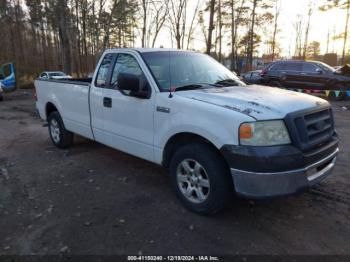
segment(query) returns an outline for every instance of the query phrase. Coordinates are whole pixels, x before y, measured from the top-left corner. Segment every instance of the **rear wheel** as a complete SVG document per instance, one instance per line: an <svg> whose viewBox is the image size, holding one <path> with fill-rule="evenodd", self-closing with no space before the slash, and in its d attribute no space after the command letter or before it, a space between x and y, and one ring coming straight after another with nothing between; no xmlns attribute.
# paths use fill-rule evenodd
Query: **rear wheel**
<svg viewBox="0 0 350 262"><path fill-rule="evenodd" d="M230 176L228 167L222 158L210 145L202 144L192 144L179 148L175 153L170 164L170 171L173 187L179 199L186 208L196 213L203 215L213 214L221 210L228 202L230 200L234 190L232 180Z"/></svg>
<svg viewBox="0 0 350 262"><path fill-rule="evenodd" d="M52 113L51 113L49 117L48 118L48 126L50 137L54 145L58 147L58 148L65 149L71 146L73 142L73 137L74 137L73 133L72 133L67 130L66 130L61 117L59 113L57 111Z"/></svg>
<svg viewBox="0 0 350 262"><path fill-rule="evenodd" d="M3 96L4 95L0 94L0 101L3 101Z"/></svg>
<svg viewBox="0 0 350 262"><path fill-rule="evenodd" d="M277 81L273 81L269 82L269 86L276 87L282 87L282 85L279 81L275 80Z"/></svg>

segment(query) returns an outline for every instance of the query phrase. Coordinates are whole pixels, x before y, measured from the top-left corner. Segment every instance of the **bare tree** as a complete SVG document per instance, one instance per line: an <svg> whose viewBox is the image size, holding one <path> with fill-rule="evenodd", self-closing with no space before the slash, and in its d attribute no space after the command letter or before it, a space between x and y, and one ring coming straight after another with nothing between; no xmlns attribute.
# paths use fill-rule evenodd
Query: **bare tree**
<svg viewBox="0 0 350 262"><path fill-rule="evenodd" d="M104 31L103 49L105 49L109 46L110 38L110 32L113 16L113 14L117 9L118 0L114 0L113 3L111 11L111 13L107 15L106 21L104 25L105 28L104 29L105 33Z"/></svg>
<svg viewBox="0 0 350 262"><path fill-rule="evenodd" d="M215 7L216 1L214 0L210 0L210 14L208 30L207 45L207 49L206 53L209 55L210 55L212 46L212 35L214 28L214 23Z"/></svg>
<svg viewBox="0 0 350 262"><path fill-rule="evenodd" d="M165 23L168 15L169 13L169 0L165 0L163 1L153 1L152 4L152 13L153 19L148 27L149 27L148 34L150 38L153 35L151 46L154 47L159 34Z"/></svg>
<svg viewBox="0 0 350 262"><path fill-rule="evenodd" d="M141 41L142 43L142 47L144 47L146 46L146 42L147 24L148 15L149 5L150 1L148 0L139 0L140 2L141 7L142 11L142 37Z"/></svg>
<svg viewBox="0 0 350 262"><path fill-rule="evenodd" d="M345 58L347 42L348 34L348 30L350 14L350 0L347 0L345 4L347 12L346 17L345 27L344 36L343 48L342 57L342 63L345 64Z"/></svg>
<svg viewBox="0 0 350 262"><path fill-rule="evenodd" d="M305 32L304 42L303 53L303 59L305 60L306 58L308 43L309 34L310 30L310 25L311 19L314 9L314 5L313 0L311 0L309 3L308 12L307 14L308 18L306 27Z"/></svg>
<svg viewBox="0 0 350 262"><path fill-rule="evenodd" d="M236 59L235 55L236 35L236 23L235 19L236 11L235 0L231 0L231 4L230 2L231 8L231 70L234 70L235 68Z"/></svg>
<svg viewBox="0 0 350 262"><path fill-rule="evenodd" d="M193 13L192 19L190 24L187 36L187 49L189 49L190 42L192 41L194 30L194 23L199 11L200 7L202 3L202 0L197 0L197 3L195 9Z"/></svg>
<svg viewBox="0 0 350 262"><path fill-rule="evenodd" d="M303 22L303 19L301 15L298 15L297 18L296 22L294 23L295 37L295 51L294 56L300 58L302 55L302 38L303 30L302 26Z"/></svg>
<svg viewBox="0 0 350 262"><path fill-rule="evenodd" d="M230 0L231 12L231 70L234 70L236 67L237 58L238 54L238 50L237 45L238 45L237 41L238 37L238 29L242 22L242 16L244 13L246 9L244 7L246 0L240 0L240 3L237 7L236 0Z"/></svg>
<svg viewBox="0 0 350 262"><path fill-rule="evenodd" d="M218 21L219 27L218 34L219 48L219 52L218 59L219 57L219 62L222 62L222 33L223 23L222 4L221 0L218 0Z"/></svg>
<svg viewBox="0 0 350 262"><path fill-rule="evenodd" d="M169 19L171 24L170 27L173 35L174 35L176 42L177 48L180 49L182 48L185 35L186 25L187 0L170 0L169 15Z"/></svg>
<svg viewBox="0 0 350 262"><path fill-rule="evenodd" d="M347 45L348 37L349 26L350 18L350 0L328 0L327 3L319 8L322 11L327 11L332 9L335 8L346 10L346 16L344 26L344 31L341 37L343 40L342 60L343 65L345 62L345 58ZM333 38L337 38L335 35Z"/></svg>
<svg viewBox="0 0 350 262"><path fill-rule="evenodd" d="M277 0L275 3L274 23L274 27L272 41L272 56L271 58L273 62L275 60L276 50L276 39L278 31L278 21L280 14L281 8L281 4L280 0Z"/></svg>
<svg viewBox="0 0 350 262"><path fill-rule="evenodd" d="M252 16L251 26L249 32L249 41L247 59L247 63L250 68L249 69L252 67L253 63L253 56L254 46L254 42L255 26L256 12L258 1L259 0L253 0L253 4L251 18Z"/></svg>
<svg viewBox="0 0 350 262"><path fill-rule="evenodd" d="M63 66L64 70L67 74L71 74L72 73L71 52L71 46L69 34L68 29L69 28L67 15L68 13L67 8L68 10L68 0L59 0L61 1L56 1L55 6L55 10L58 18L58 22L59 36L61 45L63 52Z"/></svg>

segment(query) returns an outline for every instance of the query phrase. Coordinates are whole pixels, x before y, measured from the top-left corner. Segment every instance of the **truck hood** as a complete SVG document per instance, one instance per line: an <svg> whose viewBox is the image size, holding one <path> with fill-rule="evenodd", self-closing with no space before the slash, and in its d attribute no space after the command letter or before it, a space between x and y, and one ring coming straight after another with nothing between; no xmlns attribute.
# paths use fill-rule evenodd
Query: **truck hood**
<svg viewBox="0 0 350 262"><path fill-rule="evenodd" d="M313 96L291 91L265 86L254 85L254 86L227 87L221 88L202 89L190 91L180 91L176 93L176 95L222 107L247 115L257 120L283 119L287 114L298 111L322 106L329 105L327 101Z"/></svg>

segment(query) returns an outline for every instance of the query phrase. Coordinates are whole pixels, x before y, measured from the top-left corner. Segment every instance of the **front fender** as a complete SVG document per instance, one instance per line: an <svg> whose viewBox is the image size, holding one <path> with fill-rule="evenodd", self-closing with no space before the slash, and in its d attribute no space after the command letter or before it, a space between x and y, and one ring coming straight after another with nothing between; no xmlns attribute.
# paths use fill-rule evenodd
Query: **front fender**
<svg viewBox="0 0 350 262"><path fill-rule="evenodd" d="M202 137L209 141L219 150L224 144L238 145L238 133L239 127L242 122L252 121L252 118L243 114L226 108L179 96L175 96L170 101L168 97L163 101L157 101L157 105L167 105L170 110L169 114L158 112L155 115L155 134L154 138L155 150L155 158L157 162L161 163L162 159L163 151L168 141L174 136L180 133L191 133Z"/></svg>

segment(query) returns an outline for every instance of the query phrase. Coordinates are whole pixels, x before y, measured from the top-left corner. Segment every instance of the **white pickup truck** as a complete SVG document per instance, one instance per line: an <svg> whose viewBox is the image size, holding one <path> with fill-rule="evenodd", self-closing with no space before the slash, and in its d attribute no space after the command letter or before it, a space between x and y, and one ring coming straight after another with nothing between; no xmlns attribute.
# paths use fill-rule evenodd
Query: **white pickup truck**
<svg viewBox="0 0 350 262"><path fill-rule="evenodd" d="M60 148L66 148L72 145L74 133L130 154L166 167L169 171L175 192L186 208L201 214L210 214L219 211L230 200L233 193L250 198L266 198L294 194L303 190L327 177L333 169L338 152L338 137L335 131L332 110L329 103L319 98L303 94L265 86L247 86L223 66L208 56L199 53L162 49L117 49L104 51L92 79L36 80L37 108L42 119L47 121L52 142Z"/></svg>

